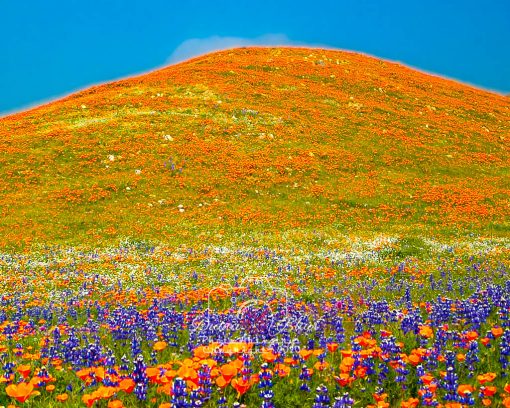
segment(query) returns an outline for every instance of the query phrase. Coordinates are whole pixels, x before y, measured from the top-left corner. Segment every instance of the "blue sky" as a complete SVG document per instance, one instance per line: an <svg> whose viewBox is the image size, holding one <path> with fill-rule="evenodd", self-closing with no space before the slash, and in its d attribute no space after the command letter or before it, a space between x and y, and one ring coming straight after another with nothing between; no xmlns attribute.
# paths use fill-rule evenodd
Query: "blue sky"
<svg viewBox="0 0 510 408"><path fill-rule="evenodd" d="M24 0L0 0L0 114L15 111L65 95L87 86L143 72L216 49L245 45L308 45L357 51L404 63L417 68L505 94L510 93L510 1L434 0L343 0L329 1L271 0L231 1L163 0L157 1L101 0L60 1Z"/></svg>

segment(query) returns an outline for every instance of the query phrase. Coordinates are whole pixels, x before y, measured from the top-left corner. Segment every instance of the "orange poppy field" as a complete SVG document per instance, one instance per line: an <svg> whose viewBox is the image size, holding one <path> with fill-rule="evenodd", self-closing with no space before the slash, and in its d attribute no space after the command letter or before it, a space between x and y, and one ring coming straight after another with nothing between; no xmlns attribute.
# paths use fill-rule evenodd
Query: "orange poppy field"
<svg viewBox="0 0 510 408"><path fill-rule="evenodd" d="M240 48L210 54L143 75L89 88L54 102L0 119L0 406L21 407L284 407L337 408L370 407L510 407L510 98L393 63L351 52L301 48Z"/></svg>

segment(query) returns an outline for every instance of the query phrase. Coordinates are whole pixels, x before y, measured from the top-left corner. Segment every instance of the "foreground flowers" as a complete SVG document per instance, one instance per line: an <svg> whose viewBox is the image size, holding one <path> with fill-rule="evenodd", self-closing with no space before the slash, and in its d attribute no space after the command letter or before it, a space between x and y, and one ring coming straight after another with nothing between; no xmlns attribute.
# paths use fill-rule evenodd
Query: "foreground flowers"
<svg viewBox="0 0 510 408"><path fill-rule="evenodd" d="M0 297L0 404L23 404L104 407L160 406L181 407L190 406L227 407L239 405L268 407L325 407L510 406L510 271L507 257L440 254L440 258L404 262L382 261L375 251L349 264L338 254L321 255L319 251L293 254L263 249L215 252L189 250L167 254L149 249L141 252L128 248L101 254L45 254L45 261L23 260L23 275L6 273L20 267L20 260L4 258L5 293ZM177 285L165 268L173 264L182 267ZM267 273L247 276L247 270L255 265ZM231 271L224 268L226 263L244 268L243 276L235 266ZM58 274L46 273L58 264ZM27 293L26 287L38 288Z"/></svg>
<svg viewBox="0 0 510 408"><path fill-rule="evenodd" d="M11 384L6 387L6 394L20 402L24 402L28 400L32 395L39 395L39 392L34 393L34 387L32 383L22 382L18 384Z"/></svg>

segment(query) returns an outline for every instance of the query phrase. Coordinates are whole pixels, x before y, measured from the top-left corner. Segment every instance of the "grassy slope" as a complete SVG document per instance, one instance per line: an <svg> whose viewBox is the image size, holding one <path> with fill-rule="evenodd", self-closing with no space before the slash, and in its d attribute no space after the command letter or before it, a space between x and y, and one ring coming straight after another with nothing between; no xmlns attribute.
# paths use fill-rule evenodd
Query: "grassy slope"
<svg viewBox="0 0 510 408"><path fill-rule="evenodd" d="M0 119L0 246L10 247L35 243L105 244L126 236L169 241L236 232L285 231L293 228L314 229L364 235L380 232L407 235L509 234L510 99L415 71L400 65L353 53L309 49L249 48L211 54L149 74L95 87L33 110Z"/></svg>

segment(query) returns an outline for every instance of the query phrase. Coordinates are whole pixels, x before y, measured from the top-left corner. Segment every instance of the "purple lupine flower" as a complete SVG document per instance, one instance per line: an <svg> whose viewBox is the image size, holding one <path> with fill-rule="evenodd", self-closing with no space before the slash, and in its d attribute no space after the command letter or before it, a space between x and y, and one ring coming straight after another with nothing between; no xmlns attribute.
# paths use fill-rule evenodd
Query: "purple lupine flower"
<svg viewBox="0 0 510 408"><path fill-rule="evenodd" d="M172 385L172 394L171 401L172 407L179 408L188 408L188 399L187 401L188 394L186 388L186 381L178 377L173 380L174 381Z"/></svg>
<svg viewBox="0 0 510 408"><path fill-rule="evenodd" d="M455 353L451 351L446 351L446 375L442 382L442 388L446 391L446 395L444 397L445 401L458 402L459 397L457 393L458 385L458 376L455 371Z"/></svg>
<svg viewBox="0 0 510 408"><path fill-rule="evenodd" d="M204 401L207 401L211 398L212 391L211 368L207 364L203 364L200 368L198 372L198 384L199 386L198 391L203 398Z"/></svg>
<svg viewBox="0 0 510 408"><path fill-rule="evenodd" d="M274 408L274 404L272 403L272 399L274 396L272 389L273 384L272 379L272 374L267 363L263 363L261 366L261 370L258 375L259 379L258 388L262 389L259 393L259 395L263 400L261 408Z"/></svg>
<svg viewBox="0 0 510 408"><path fill-rule="evenodd" d="M221 396L217 401L217 408L228 408L227 401L227 399L223 396Z"/></svg>
<svg viewBox="0 0 510 408"><path fill-rule="evenodd" d="M476 364L480 361L479 356L479 347L478 342L475 340L469 342L468 345L469 348L467 353L466 354L465 364L468 370L468 378L473 378L476 367Z"/></svg>
<svg viewBox="0 0 510 408"><path fill-rule="evenodd" d="M312 408L329 408L330 406L330 398L328 393L328 389L327 387L323 385L319 385L316 390L316 396Z"/></svg>
<svg viewBox="0 0 510 408"><path fill-rule="evenodd" d="M354 403L354 400L348 395L350 394L346 392L341 396L336 397L333 405L332 408L352 408Z"/></svg>
<svg viewBox="0 0 510 408"><path fill-rule="evenodd" d="M409 371L399 355L397 355L396 360L397 364L395 369L396 373L395 382L400 383L403 390L407 388L407 376L409 373Z"/></svg>
<svg viewBox="0 0 510 408"><path fill-rule="evenodd" d="M136 384L135 387L134 392L138 399L142 401L146 399L147 395L148 378L146 374L146 364L145 366L143 355L139 354L136 358L134 364L134 369L131 377Z"/></svg>
<svg viewBox="0 0 510 408"><path fill-rule="evenodd" d="M501 365L502 376L506 377L508 374L508 369L510 365L510 329L506 328L502 336L501 336L499 348L500 348L500 356L499 361Z"/></svg>
<svg viewBox="0 0 510 408"><path fill-rule="evenodd" d="M308 382L310 381L311 377L309 370L306 364L303 364L299 378L302 382L300 388L301 391L310 392L310 386L309 388Z"/></svg>
<svg viewBox="0 0 510 408"><path fill-rule="evenodd" d="M201 407L204 405L204 401L201 395L198 390L194 390L192 391L191 391L189 396L190 400L189 408L197 407Z"/></svg>

